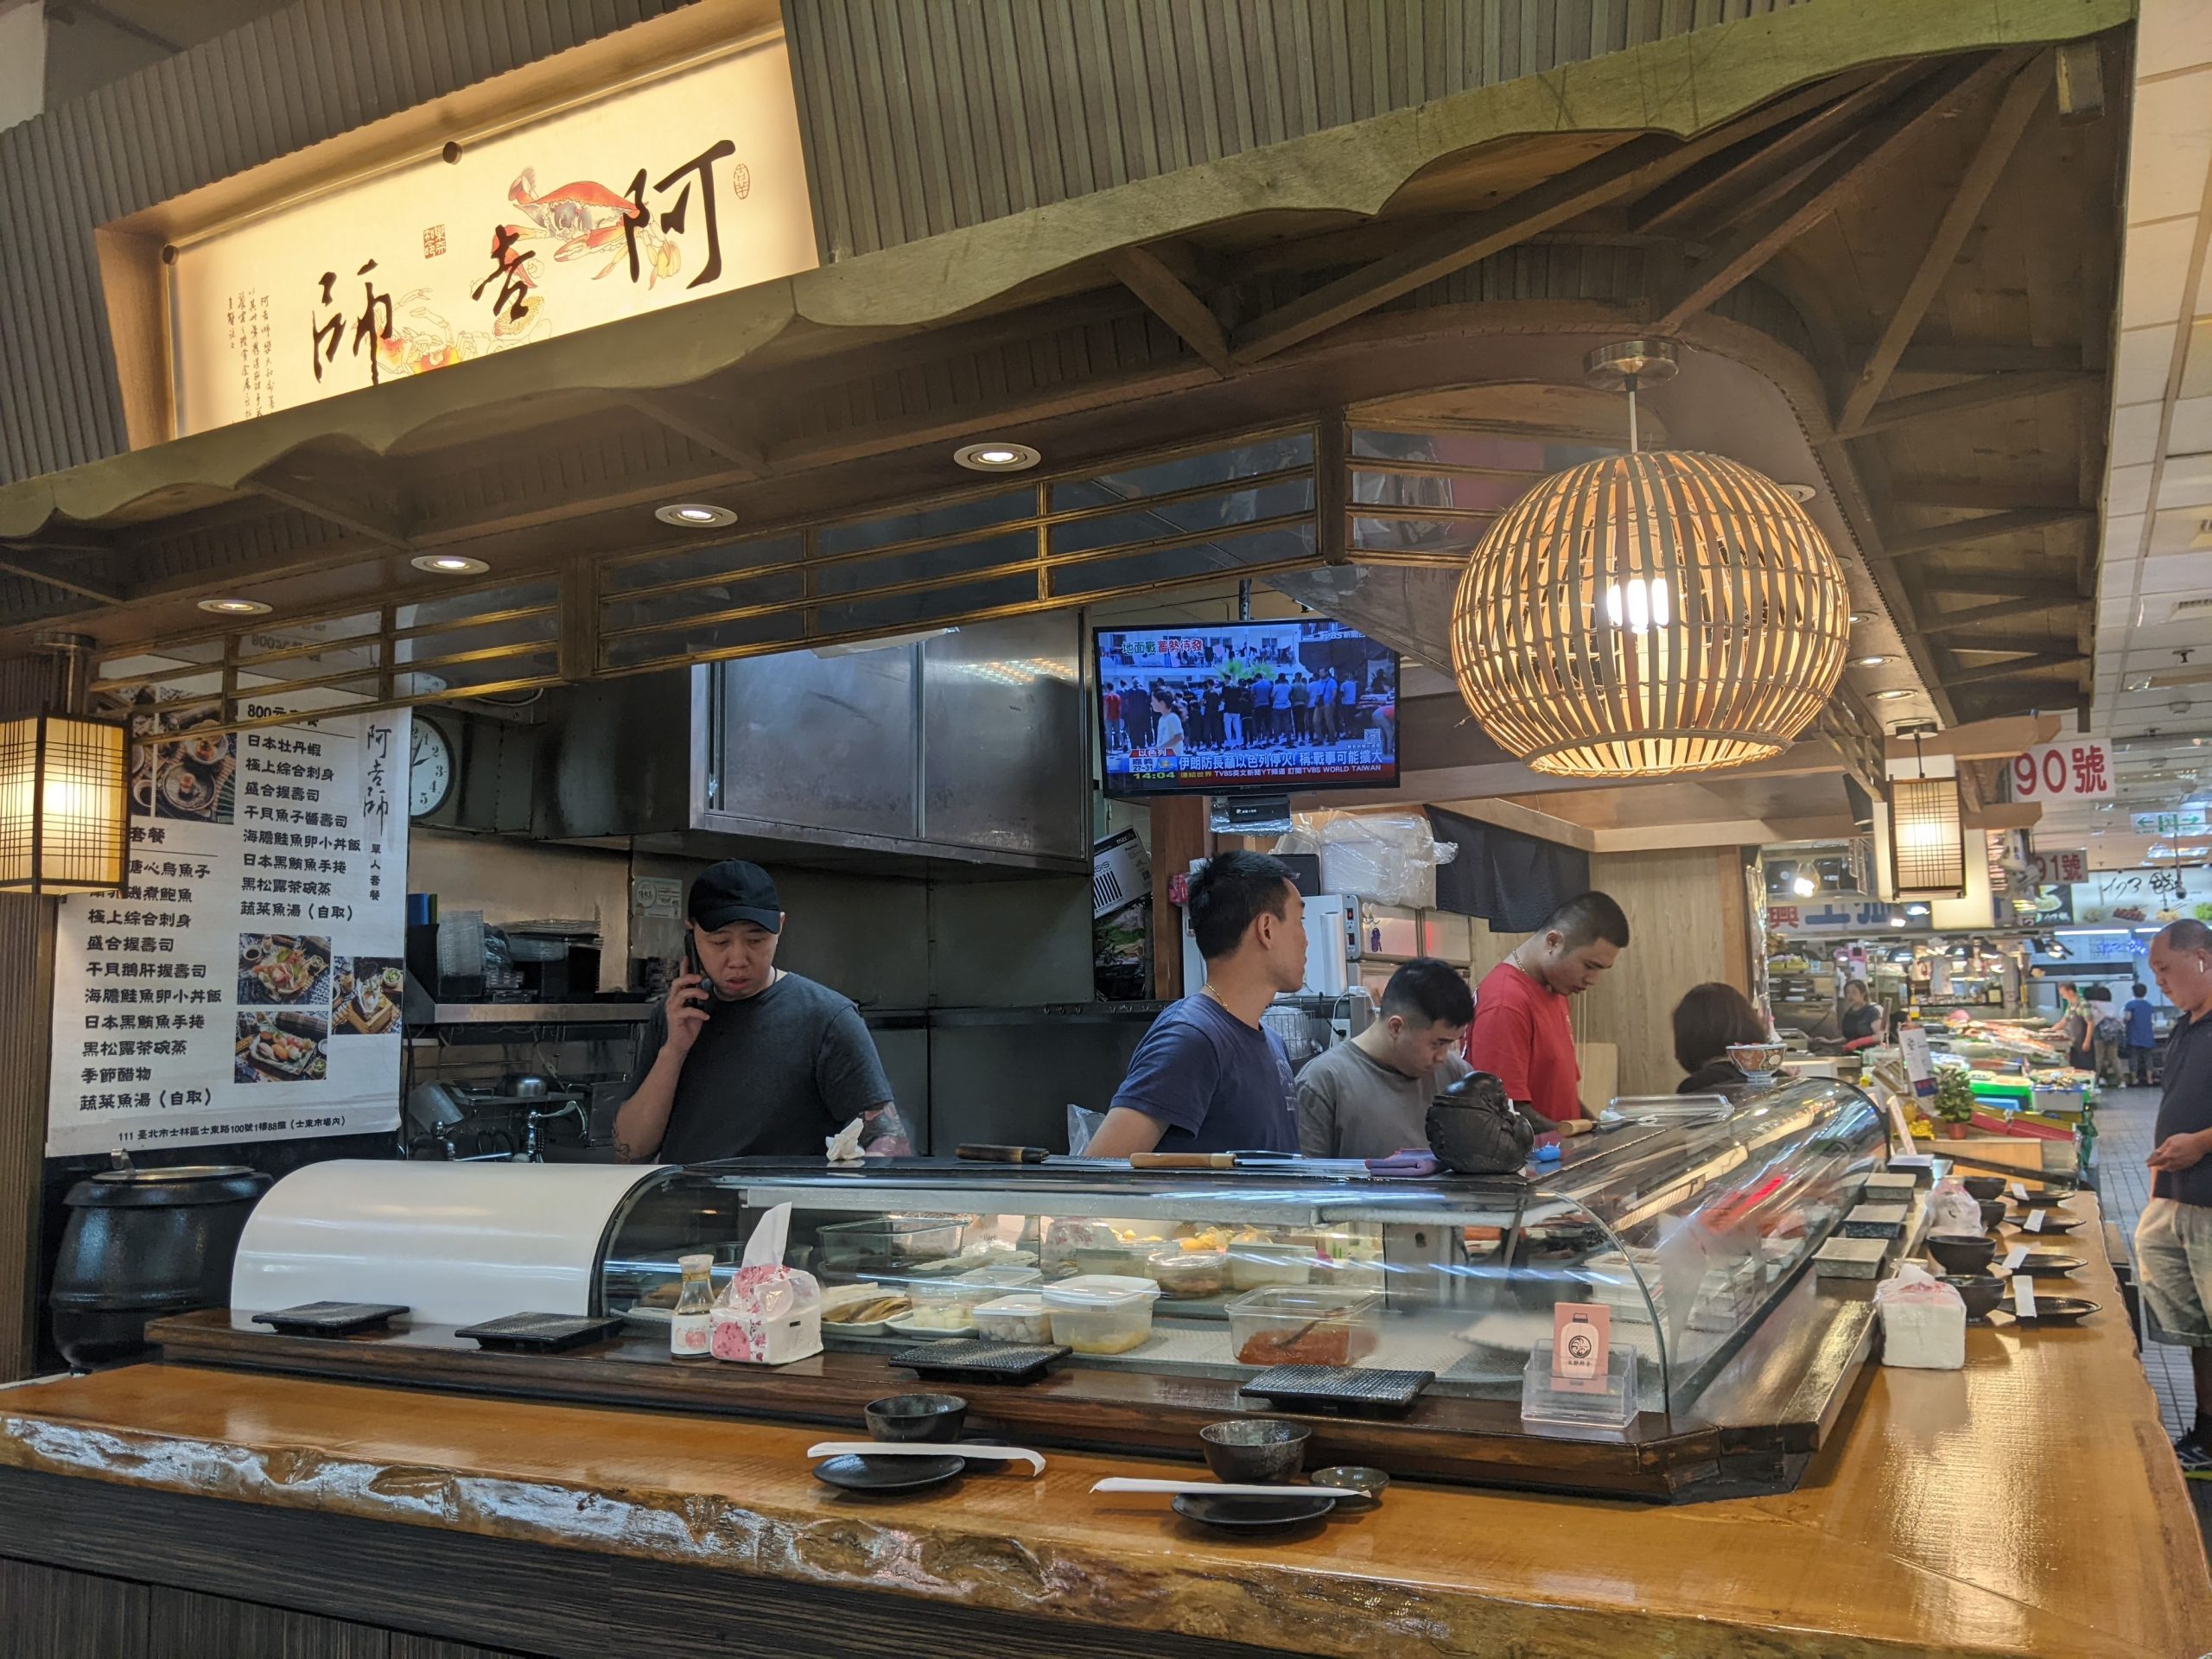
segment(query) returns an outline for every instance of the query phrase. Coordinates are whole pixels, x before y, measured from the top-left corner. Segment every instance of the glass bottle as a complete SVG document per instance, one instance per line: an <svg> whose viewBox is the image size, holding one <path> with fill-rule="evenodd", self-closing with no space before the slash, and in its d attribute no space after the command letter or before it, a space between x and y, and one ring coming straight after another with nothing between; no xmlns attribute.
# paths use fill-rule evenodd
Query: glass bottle
<svg viewBox="0 0 2212 1659"><path fill-rule="evenodd" d="M710 1274L713 1259L709 1254L696 1254L679 1256L677 1263L683 1275L679 1296L671 1319L670 1338L671 1355L678 1358L707 1357L710 1353L712 1290Z"/></svg>

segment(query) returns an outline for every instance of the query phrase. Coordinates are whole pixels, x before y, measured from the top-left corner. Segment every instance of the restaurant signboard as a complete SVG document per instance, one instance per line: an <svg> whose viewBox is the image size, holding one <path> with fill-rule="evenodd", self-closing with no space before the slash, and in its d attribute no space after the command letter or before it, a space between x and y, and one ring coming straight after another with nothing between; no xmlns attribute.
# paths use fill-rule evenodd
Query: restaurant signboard
<svg viewBox="0 0 2212 1659"><path fill-rule="evenodd" d="M244 732L213 732L183 703L131 708L133 809L127 891L62 900L56 943L47 1154L54 1156L394 1130L398 1120L408 818L404 798L410 717L405 710L337 715Z"/></svg>
<svg viewBox="0 0 2212 1659"><path fill-rule="evenodd" d="M741 45L487 133L457 135L439 150L229 222L197 238L179 238L167 270L176 435L184 435L807 270L818 263L787 55L779 36Z"/></svg>

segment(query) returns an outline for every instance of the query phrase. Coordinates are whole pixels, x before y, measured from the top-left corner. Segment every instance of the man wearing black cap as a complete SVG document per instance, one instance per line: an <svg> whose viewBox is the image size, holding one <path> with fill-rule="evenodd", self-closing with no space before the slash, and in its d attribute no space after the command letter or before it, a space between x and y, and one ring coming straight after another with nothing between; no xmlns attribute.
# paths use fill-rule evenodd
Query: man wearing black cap
<svg viewBox="0 0 2212 1659"><path fill-rule="evenodd" d="M689 1162L749 1156L819 1155L826 1140L856 1116L864 1118L863 1150L880 1156L910 1151L876 1049L853 1002L825 987L773 965L785 918L775 885L765 869L741 860L711 866L695 880L689 895L687 967L652 1018L614 1128L616 1151L624 1160Z"/></svg>

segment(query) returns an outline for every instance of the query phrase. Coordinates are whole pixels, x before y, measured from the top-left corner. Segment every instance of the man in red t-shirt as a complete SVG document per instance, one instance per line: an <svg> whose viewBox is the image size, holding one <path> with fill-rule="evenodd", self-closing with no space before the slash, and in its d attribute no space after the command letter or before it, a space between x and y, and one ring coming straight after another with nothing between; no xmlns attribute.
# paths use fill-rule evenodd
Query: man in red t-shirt
<svg viewBox="0 0 2212 1659"><path fill-rule="evenodd" d="M1527 1104L1551 1122L1564 1122L1584 1116L1567 998L1588 989L1630 943L1628 922L1618 904L1605 893L1587 892L1568 900L1480 982L1465 1053L1472 1068L1497 1076L1510 1098Z"/></svg>

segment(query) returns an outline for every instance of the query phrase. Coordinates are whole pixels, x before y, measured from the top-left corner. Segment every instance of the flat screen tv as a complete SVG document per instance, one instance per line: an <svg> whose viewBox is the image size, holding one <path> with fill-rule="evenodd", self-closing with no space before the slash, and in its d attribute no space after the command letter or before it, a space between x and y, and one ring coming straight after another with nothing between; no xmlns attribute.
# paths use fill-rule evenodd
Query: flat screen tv
<svg viewBox="0 0 2212 1659"><path fill-rule="evenodd" d="M1341 624L1324 618L1299 620L1093 630L1094 662L1106 793L1123 798L1173 794L1273 795L1344 788L1389 788L1398 783L1396 713L1399 662L1395 652Z"/></svg>

